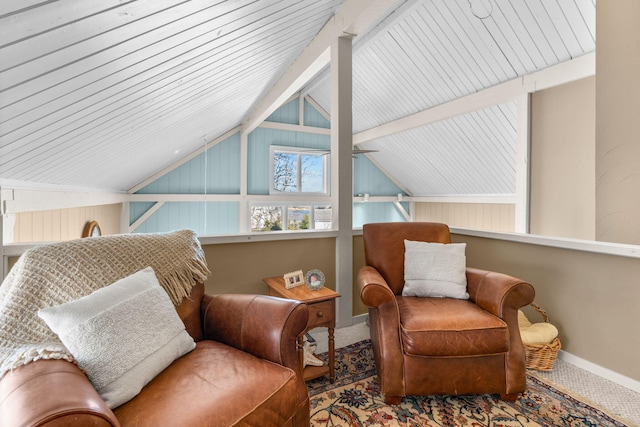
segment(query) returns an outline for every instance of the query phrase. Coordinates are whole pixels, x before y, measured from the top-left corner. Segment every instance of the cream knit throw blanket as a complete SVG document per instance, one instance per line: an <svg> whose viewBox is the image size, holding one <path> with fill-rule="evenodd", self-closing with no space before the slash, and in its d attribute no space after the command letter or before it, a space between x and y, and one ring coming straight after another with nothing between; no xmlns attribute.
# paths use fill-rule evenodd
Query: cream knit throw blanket
<svg viewBox="0 0 640 427"><path fill-rule="evenodd" d="M39 309L64 303L79 298L149 266L153 268L160 283L176 306L189 295L195 282L204 282L209 273L204 254L194 231L182 230L164 234L131 234L82 239L36 247L24 253L12 268L0 287L0 378L9 370L39 359L65 359L73 362L72 357L58 338L37 315Z"/></svg>

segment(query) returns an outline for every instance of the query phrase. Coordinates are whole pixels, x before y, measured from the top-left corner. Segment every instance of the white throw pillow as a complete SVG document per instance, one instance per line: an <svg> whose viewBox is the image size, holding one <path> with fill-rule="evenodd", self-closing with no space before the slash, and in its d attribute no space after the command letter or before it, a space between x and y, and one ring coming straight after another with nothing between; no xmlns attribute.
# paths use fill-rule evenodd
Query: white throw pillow
<svg viewBox="0 0 640 427"><path fill-rule="evenodd" d="M38 314L56 334L85 371L94 386L110 408L115 408L136 396L143 387L176 359L195 348L195 343L189 334L165 290L160 285L152 268L148 267L77 300L40 310Z"/></svg>
<svg viewBox="0 0 640 427"><path fill-rule="evenodd" d="M445 297L461 299L469 299L466 289L467 285L465 269L466 269L465 243L454 243L448 244L424 242L420 242L405 240L404 278L405 282L402 294L404 296L433 297Z"/></svg>

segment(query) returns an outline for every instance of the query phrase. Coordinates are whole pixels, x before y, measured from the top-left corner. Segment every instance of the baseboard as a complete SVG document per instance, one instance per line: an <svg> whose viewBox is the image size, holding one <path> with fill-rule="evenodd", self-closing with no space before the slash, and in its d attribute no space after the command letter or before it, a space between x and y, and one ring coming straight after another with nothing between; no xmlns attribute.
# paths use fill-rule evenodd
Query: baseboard
<svg viewBox="0 0 640 427"><path fill-rule="evenodd" d="M362 329L361 324L367 322L368 318L368 314L362 314L364 315L353 316L351 320L351 325L335 329L335 335L336 348L338 348L342 345L351 343L355 339L359 340L368 338L368 333L364 336L357 335L353 337L351 331L355 328ZM316 341L317 347L316 353L321 353L327 351L328 343L328 333L326 328L322 327L311 330L309 333ZM348 336L352 339L344 340L345 336Z"/></svg>
<svg viewBox="0 0 640 427"><path fill-rule="evenodd" d="M364 313L366 314L363 314L355 316L352 317L352 324L356 324L366 322L368 322L368 314Z"/></svg>
<svg viewBox="0 0 640 427"><path fill-rule="evenodd" d="M634 391L640 394L640 382L634 379L621 374L577 356L560 349L558 354L558 358L563 361L571 364L584 370L613 382L619 385Z"/></svg>

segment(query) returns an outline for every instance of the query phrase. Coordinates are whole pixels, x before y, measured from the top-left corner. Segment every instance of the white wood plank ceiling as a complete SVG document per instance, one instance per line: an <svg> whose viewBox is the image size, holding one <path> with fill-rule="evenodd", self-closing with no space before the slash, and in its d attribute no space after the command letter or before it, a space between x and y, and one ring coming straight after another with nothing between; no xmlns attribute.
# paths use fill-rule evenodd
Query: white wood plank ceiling
<svg viewBox="0 0 640 427"><path fill-rule="evenodd" d="M73 0L45 1L16 1L0 3L0 178L6 179L121 191L129 188L240 123L252 107L283 73L335 12L343 0L232 0L81 1Z"/></svg>
<svg viewBox="0 0 640 427"><path fill-rule="evenodd" d="M203 0L75 1L6 0L0 3L0 179L124 191L243 122L252 110L342 4L342 0ZM363 131L594 51L595 47L595 0L406 0L375 29L354 39L354 132ZM359 147L381 150L371 157L412 195L513 194L515 183L515 103L508 102L473 113L364 143ZM302 90L330 111L330 82L325 71Z"/></svg>
<svg viewBox="0 0 640 427"><path fill-rule="evenodd" d="M354 132L360 132L427 109L594 51L595 47L595 0L425 0L408 3L389 19L390 23L376 33L354 42L353 87ZM514 103L509 103L373 141L360 144L359 148L380 150L373 158L414 196L513 194L515 190L516 115ZM330 83L326 71L310 83L305 91L325 109L330 112Z"/></svg>

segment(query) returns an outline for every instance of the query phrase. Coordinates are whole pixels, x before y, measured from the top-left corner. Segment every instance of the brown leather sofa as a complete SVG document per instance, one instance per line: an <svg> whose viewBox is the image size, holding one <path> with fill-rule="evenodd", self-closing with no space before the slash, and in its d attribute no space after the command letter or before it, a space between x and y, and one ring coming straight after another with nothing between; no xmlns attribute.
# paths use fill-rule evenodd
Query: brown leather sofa
<svg viewBox="0 0 640 427"><path fill-rule="evenodd" d="M190 297L176 308L188 331L197 343L195 350L178 359L152 381L133 399L112 411L108 408L80 369L75 365L63 360L40 360L20 367L6 374L0 382L0 426L25 426L151 426L155 427L168 426L309 426L309 396L301 374L300 359L297 349L297 339L307 325L308 306L297 302L258 295L204 295L204 285L196 284Z"/></svg>
<svg viewBox="0 0 640 427"><path fill-rule="evenodd" d="M518 327L517 313L519 308L533 302L534 290L530 284L508 275L470 268L466 269L468 299L403 296L404 278L404 240L445 243L451 243L449 229L444 223L408 223L364 224L363 233L366 266L358 272L362 300L369 308L369 321L377 371L385 399L389 403L399 403L404 395L429 395L499 393L502 399L513 400L525 389L525 354Z"/></svg>

